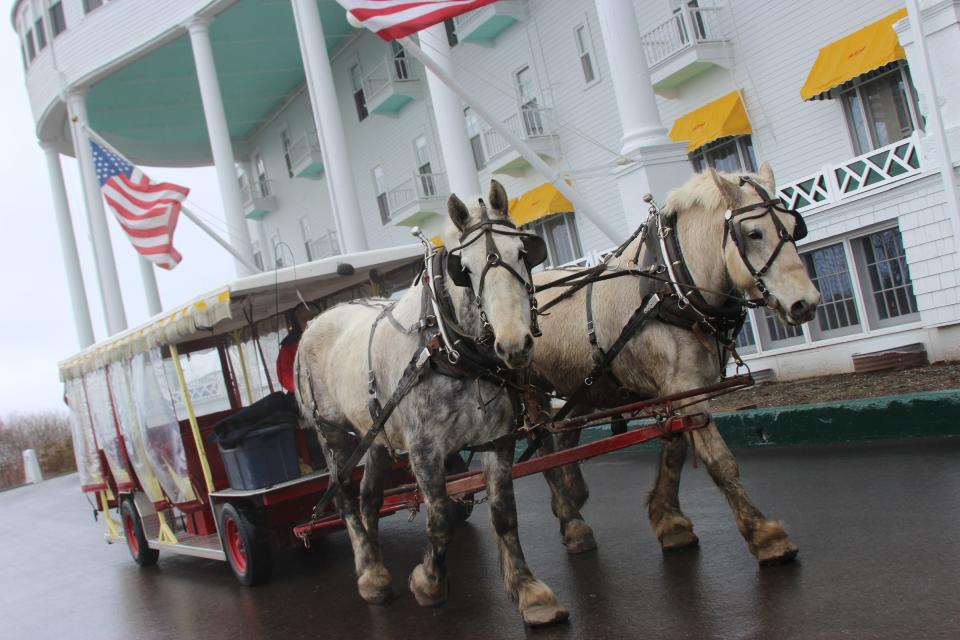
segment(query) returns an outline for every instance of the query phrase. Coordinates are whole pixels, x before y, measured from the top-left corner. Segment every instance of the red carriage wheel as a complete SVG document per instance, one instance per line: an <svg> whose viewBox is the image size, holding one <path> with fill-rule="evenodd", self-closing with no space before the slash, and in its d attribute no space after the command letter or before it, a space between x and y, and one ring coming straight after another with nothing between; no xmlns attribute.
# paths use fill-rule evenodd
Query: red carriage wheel
<svg viewBox="0 0 960 640"><path fill-rule="evenodd" d="M249 586L265 583L272 573L272 551L266 535L240 510L232 504L225 504L221 512L220 527L224 550L233 573L242 584Z"/></svg>
<svg viewBox="0 0 960 640"><path fill-rule="evenodd" d="M121 516L124 533L131 556L136 563L142 567L155 565L158 560L159 551L150 548L145 536L140 518L132 499L124 499L121 504Z"/></svg>

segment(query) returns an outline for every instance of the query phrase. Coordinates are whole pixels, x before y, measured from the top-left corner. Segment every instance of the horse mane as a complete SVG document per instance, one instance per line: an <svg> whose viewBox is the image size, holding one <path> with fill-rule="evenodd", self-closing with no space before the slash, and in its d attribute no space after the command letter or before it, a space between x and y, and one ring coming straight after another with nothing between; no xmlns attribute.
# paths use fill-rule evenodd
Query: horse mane
<svg viewBox="0 0 960 640"><path fill-rule="evenodd" d="M714 182L709 172L705 171L694 174L681 186L669 192L663 209L671 215L677 215L683 212L698 208L708 211L724 212L728 207L720 190ZM765 180L757 174L744 172L735 174L725 173L718 174L723 178L737 185L741 176L748 176L762 185L766 184Z"/></svg>

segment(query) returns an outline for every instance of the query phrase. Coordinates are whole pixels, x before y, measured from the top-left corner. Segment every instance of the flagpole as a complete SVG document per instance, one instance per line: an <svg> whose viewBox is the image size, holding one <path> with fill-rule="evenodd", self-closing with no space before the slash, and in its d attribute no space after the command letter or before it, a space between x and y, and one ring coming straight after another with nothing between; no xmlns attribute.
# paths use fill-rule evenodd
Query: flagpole
<svg viewBox="0 0 960 640"><path fill-rule="evenodd" d="M574 206L577 214L581 215L591 222L614 243L618 242L625 233L613 226L609 220L600 216L588 206L580 194L565 181L562 176L544 161L518 136L483 107L475 102L461 85L428 55L408 36L399 39L404 48L460 97L460 99L494 130L499 134L526 160L538 171L542 174L562 193L567 197Z"/></svg>
<svg viewBox="0 0 960 640"><path fill-rule="evenodd" d="M255 265L250 263L246 258L227 241L219 235L186 206L181 204L181 213L199 227L203 231L228 252L238 261L250 269L254 273L258 273L262 270Z"/></svg>
<svg viewBox="0 0 960 640"><path fill-rule="evenodd" d="M153 263L138 253L138 262L146 300L149 313L151 317L160 314L163 310Z"/></svg>
<svg viewBox="0 0 960 640"><path fill-rule="evenodd" d="M250 263L242 254L204 222L183 203L181 203L181 213L195 224L203 231L228 252L238 261L256 273L261 271L256 265ZM92 139L106 150L122 159L129 164L134 165L124 155L111 145L88 126L85 124L80 125Z"/></svg>

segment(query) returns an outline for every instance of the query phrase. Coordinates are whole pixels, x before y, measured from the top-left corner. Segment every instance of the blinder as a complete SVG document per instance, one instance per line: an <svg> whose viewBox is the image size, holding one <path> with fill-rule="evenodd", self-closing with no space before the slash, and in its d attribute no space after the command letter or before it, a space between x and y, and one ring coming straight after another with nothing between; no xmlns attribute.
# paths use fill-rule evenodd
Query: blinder
<svg viewBox="0 0 960 640"><path fill-rule="evenodd" d="M543 263L547 257L547 246L543 238L532 234L523 234L521 238L522 247L521 253L522 259L528 271ZM446 252L446 269L455 285L461 287L470 287L471 283L468 270L463 266L460 254Z"/></svg>

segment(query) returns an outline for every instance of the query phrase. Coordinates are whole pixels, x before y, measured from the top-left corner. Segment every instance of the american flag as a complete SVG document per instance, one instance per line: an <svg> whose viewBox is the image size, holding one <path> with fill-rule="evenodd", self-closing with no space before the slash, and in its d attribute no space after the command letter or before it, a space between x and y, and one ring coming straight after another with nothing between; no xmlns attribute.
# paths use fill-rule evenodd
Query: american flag
<svg viewBox="0 0 960 640"><path fill-rule="evenodd" d="M491 3L496 0L337 0L356 20L385 40L394 40L411 34L443 21Z"/></svg>
<svg viewBox="0 0 960 640"><path fill-rule="evenodd" d="M189 193L189 189L172 183L153 183L147 176L121 156L105 148L94 140L90 140L96 171L102 194L136 250L157 266L168 270L173 268L183 259L173 246L173 237L182 203Z"/></svg>

